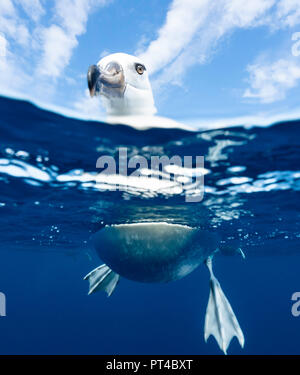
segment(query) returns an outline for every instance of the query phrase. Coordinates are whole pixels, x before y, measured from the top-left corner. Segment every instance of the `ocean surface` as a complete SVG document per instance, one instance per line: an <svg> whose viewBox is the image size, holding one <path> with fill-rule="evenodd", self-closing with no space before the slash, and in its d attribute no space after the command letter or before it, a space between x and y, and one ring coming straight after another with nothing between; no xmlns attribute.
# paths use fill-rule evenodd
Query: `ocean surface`
<svg viewBox="0 0 300 375"><path fill-rule="evenodd" d="M138 283L122 278L110 298L101 292L87 296L88 284L82 277L102 263L92 245L91 236L106 225L112 224L162 221L202 228L217 234L220 239L220 251L214 256L214 271L238 319L245 336L245 345L243 350L234 337L227 354L300 354L300 318L292 315L292 294L300 291L299 204L300 176L300 121L285 122L268 127L234 128L190 132L178 129L154 129L141 131L125 126L70 119L38 108L26 102L0 97L0 291L6 295L6 316L0 317L0 354L222 354L214 338L204 342L203 326L209 291L209 274L204 264L181 280L163 284ZM138 184L134 178L115 179L122 187L117 189L99 173L95 163L101 155L111 156L118 162L119 147L126 148L129 157L140 155L150 161L151 156L204 156L204 168L173 168L171 185L162 180L167 170L160 170L154 183L149 183L146 168ZM185 202L197 189L197 176L204 172L204 198L198 202Z"/></svg>

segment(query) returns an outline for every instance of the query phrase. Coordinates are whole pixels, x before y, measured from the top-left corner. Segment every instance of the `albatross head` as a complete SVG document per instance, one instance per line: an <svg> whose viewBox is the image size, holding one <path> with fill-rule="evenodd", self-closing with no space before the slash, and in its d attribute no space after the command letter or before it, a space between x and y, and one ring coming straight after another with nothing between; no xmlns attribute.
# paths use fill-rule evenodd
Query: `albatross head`
<svg viewBox="0 0 300 375"><path fill-rule="evenodd" d="M91 65L88 71L88 85L91 97L100 95L104 106L108 116L120 116L153 115L156 111L151 86L149 81L147 69L141 60L134 56L123 53L114 53L103 58L95 65Z"/></svg>

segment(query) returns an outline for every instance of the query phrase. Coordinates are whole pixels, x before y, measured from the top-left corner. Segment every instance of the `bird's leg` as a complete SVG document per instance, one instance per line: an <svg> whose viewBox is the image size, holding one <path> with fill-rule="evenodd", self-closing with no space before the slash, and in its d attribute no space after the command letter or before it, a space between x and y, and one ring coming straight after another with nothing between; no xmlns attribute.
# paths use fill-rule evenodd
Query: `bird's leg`
<svg viewBox="0 0 300 375"><path fill-rule="evenodd" d="M89 282L89 290L88 294L90 294L100 290L102 290L106 292L108 296L110 296L114 290L119 280L119 275L112 271L107 265L103 264L102 265L96 268L89 273L84 277L84 280L88 280Z"/></svg>
<svg viewBox="0 0 300 375"><path fill-rule="evenodd" d="M210 257L205 261L210 273L210 292L209 299L206 311L204 331L204 337L206 342L210 335L214 336L221 350L227 355L227 349L233 337L236 336L242 348L244 345L244 336L236 317L229 302L224 294L218 281L213 273L212 266L212 258Z"/></svg>

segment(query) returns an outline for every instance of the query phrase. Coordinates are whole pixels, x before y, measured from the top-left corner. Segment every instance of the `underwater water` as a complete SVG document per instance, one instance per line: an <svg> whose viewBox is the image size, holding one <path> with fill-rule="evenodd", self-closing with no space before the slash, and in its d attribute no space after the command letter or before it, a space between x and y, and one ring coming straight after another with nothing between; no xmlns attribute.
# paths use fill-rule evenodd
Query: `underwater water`
<svg viewBox="0 0 300 375"><path fill-rule="evenodd" d="M292 315L292 294L300 291L299 204L300 174L300 121L281 123L270 127L234 128L190 132L178 129L155 129L139 131L129 127L70 119L38 108L28 103L1 97L0 102L0 290L6 297L6 316L0 317L0 354L222 354L213 336L204 342L203 326L209 291L209 274L204 265L180 280L163 284L139 283L122 278L110 298L101 292L87 296L88 284L82 278L101 263L91 243L91 236L106 225L112 224L162 221L202 228L217 234L220 239L220 249L214 258L214 271L238 319L245 336L245 345L243 350L234 337L227 354L299 354L300 318ZM147 172L140 185L129 179L121 189L116 189L106 180L97 177L96 161L102 155L112 156L117 160L119 147L127 148L128 156L141 155L150 160L151 156L205 156L204 197L200 202L186 202L186 194L192 194L197 170L174 169L172 186L165 186L159 179L154 187L147 182ZM188 182L184 191L179 187L183 176Z"/></svg>

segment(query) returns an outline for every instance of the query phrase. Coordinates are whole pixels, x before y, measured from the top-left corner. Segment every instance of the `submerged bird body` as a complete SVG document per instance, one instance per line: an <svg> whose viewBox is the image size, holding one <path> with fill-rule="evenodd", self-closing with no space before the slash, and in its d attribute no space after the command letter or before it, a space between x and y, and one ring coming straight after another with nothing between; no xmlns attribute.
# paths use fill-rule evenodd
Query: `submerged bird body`
<svg viewBox="0 0 300 375"><path fill-rule="evenodd" d="M137 223L106 226L94 235L94 245L99 256L105 263L96 268L86 275L84 279L89 281L89 294L102 290L110 296L119 282L120 276L139 282L166 282L182 278L194 270L202 263L206 263L210 273L210 294L206 312L204 334L205 342L210 335L214 336L222 350L227 354L227 348L235 335L243 347L244 343L244 336L230 304L212 270L212 256L217 249L218 239L216 235L203 230L186 226L161 222L154 222L150 223Z"/></svg>
<svg viewBox="0 0 300 375"><path fill-rule="evenodd" d="M203 230L182 225L163 223L139 223L135 224L127 224L107 226L94 235L94 245L99 256L112 270L120 275L129 279L141 282L166 282L182 278L191 272L207 259L217 248L217 240L216 235Z"/></svg>

